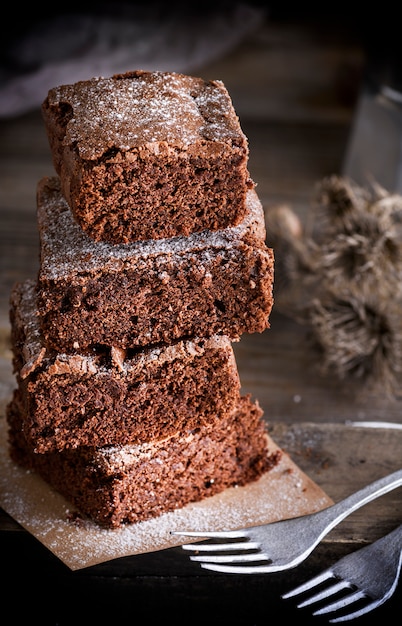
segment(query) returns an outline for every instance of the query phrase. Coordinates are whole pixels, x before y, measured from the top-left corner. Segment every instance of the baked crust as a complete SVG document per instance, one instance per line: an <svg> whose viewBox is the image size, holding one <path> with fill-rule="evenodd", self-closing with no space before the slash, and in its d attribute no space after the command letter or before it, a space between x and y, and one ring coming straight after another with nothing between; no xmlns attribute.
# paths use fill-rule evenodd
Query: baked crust
<svg viewBox="0 0 402 626"><path fill-rule="evenodd" d="M95 78L51 89L41 108L56 171L61 179L61 189L80 227L94 240L115 243L126 243L139 240L168 238L205 230L217 230L239 224L246 214L246 193L253 185L248 170L248 141L242 130L229 95L223 83L170 72L133 71L108 78Z"/></svg>

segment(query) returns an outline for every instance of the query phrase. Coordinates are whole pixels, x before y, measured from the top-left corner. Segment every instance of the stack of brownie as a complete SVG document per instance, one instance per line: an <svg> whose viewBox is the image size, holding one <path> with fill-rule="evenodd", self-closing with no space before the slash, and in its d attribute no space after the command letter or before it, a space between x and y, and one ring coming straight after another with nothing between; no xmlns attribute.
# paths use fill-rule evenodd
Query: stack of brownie
<svg viewBox="0 0 402 626"><path fill-rule="evenodd" d="M17 284L12 291L10 312L14 370L18 382L7 411L11 457L17 464L36 471L76 507L80 514L107 528L148 519L235 486L252 482L277 463L279 453L268 450L265 422L258 402L240 394L240 382L232 345L244 333L262 332L269 327L273 281L273 253L265 244L264 213L248 172L248 144L224 84L172 73L136 71L107 78L96 78L52 89L41 107L57 176L42 179L38 184L37 213L40 238L40 266L37 279Z"/></svg>

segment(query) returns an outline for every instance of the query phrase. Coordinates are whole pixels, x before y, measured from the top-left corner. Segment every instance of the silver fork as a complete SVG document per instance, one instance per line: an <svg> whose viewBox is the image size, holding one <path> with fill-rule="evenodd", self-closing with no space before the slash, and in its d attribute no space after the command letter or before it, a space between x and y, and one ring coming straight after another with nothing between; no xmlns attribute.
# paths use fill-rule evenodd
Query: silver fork
<svg viewBox="0 0 402 626"><path fill-rule="evenodd" d="M360 608L352 612L330 619L330 623L344 622L358 617L373 610L383 604L393 595L398 583L402 562L402 524L394 530L377 541L342 558L337 563L320 574L289 592L282 595L283 600L305 593L326 583L331 583L316 594L299 603L296 608L301 608L327 599L338 594L346 593L337 600L326 605L315 611L312 615L320 615L338 611L344 608L357 603L361 604Z"/></svg>
<svg viewBox="0 0 402 626"><path fill-rule="evenodd" d="M190 556L190 560L200 562L202 568L218 572L244 574L279 572L293 567L304 561L326 534L352 512L378 497L402 485L402 469L372 483L337 503L315 513L252 527L228 531L173 531L172 534L204 539L209 538L219 543L193 543L181 545L183 549L195 551L201 554ZM228 542L224 540L236 540Z"/></svg>

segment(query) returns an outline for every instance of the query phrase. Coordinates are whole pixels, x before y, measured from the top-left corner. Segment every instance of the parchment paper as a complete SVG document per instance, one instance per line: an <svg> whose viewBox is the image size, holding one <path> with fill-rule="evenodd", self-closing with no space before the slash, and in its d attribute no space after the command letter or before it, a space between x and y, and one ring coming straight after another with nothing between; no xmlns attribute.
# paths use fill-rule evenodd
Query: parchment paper
<svg viewBox="0 0 402 626"><path fill-rule="evenodd" d="M130 525L116 530L103 529L91 522L73 522L74 508L61 496L36 475L20 468L10 460L8 453L6 421L3 413L0 417L0 506L72 570L80 569L120 557L160 550L190 542L188 537L171 535L171 531L210 530L239 528L309 513L329 506L333 502L314 482L299 469L285 452L278 465L259 480L245 487L230 488L218 495L148 521ZM278 449L277 445L270 438L270 450Z"/></svg>

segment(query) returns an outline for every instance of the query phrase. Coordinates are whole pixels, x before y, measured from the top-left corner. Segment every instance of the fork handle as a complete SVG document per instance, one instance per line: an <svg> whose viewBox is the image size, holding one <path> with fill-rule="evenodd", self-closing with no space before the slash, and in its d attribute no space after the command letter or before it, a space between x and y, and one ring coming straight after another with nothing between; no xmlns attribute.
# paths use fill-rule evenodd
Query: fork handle
<svg viewBox="0 0 402 626"><path fill-rule="evenodd" d="M380 496L402 485L402 468L368 485L340 501L322 510L317 515L321 518L325 525L325 535L346 517L354 511Z"/></svg>
<svg viewBox="0 0 402 626"><path fill-rule="evenodd" d="M376 541L376 545L382 547L382 545L387 546L391 544L392 548L391 550L394 554L396 559L399 559L402 554L402 524L393 530L383 537Z"/></svg>

